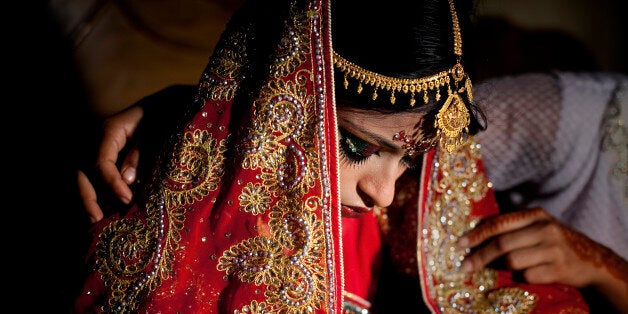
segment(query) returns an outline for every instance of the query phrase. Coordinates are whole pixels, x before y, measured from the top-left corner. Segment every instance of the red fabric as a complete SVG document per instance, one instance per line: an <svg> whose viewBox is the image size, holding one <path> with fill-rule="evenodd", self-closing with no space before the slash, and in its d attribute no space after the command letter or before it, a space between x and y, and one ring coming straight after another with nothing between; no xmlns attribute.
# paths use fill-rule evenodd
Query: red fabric
<svg viewBox="0 0 628 314"><path fill-rule="evenodd" d="M316 48L319 42L329 43L327 1L320 3L295 3L291 11L293 24L285 26L282 43L289 41L295 29L302 47L285 62L275 64L278 76L268 78L259 90L244 90L243 72L260 60L246 51L252 44L250 32L266 32L266 28L247 25L258 12L254 6L235 16L217 47L199 85L198 98L203 104L180 133L161 182L153 183L146 204L136 205L124 216L106 223L89 254L94 267L76 304L78 312L130 311L171 313L180 312L210 313L242 311L321 312L340 312L342 304L342 252L338 188L335 108L333 101L330 54L328 45L322 50ZM243 110L234 104L237 95L254 97L255 103Z"/></svg>
<svg viewBox="0 0 628 314"><path fill-rule="evenodd" d="M375 286L379 270L381 255L381 240L379 227L376 218L370 213L360 219L350 218L342 218L344 265L345 291L352 293L366 300L371 300L376 288Z"/></svg>
<svg viewBox="0 0 628 314"><path fill-rule="evenodd" d="M455 241L468 230L485 218L499 213L499 209L489 182L486 178L479 148L471 138L471 142L459 148L450 155L443 151L431 151L426 158L422 183L419 216L421 217L419 225L425 228L419 239L421 255L419 266L423 294L427 304L434 312L439 312L443 309L456 309L461 312L473 312L497 309L504 312L529 313L588 313L589 309L579 291L574 287L556 284L540 285L532 285L513 281L512 271L486 268L468 276L461 272L455 262L462 252L456 252Z"/></svg>

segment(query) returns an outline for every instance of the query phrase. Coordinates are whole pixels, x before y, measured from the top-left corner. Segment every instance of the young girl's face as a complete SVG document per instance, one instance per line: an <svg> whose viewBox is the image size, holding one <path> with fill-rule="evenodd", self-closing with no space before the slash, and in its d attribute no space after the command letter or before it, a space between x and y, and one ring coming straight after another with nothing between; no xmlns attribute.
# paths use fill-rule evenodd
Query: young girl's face
<svg viewBox="0 0 628 314"><path fill-rule="evenodd" d="M411 167L419 167L420 154L411 152L412 144L421 140L421 134L416 134L416 127L422 119L422 114L408 112L391 114L342 107L337 110L340 133L340 193L343 217L360 217L375 207L386 207L392 203L395 190L395 182L405 170Z"/></svg>

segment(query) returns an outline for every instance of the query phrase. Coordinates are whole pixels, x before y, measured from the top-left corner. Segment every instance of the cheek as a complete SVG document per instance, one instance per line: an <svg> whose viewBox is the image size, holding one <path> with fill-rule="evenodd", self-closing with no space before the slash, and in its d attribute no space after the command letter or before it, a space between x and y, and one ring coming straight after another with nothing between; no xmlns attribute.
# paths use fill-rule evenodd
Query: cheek
<svg viewBox="0 0 628 314"><path fill-rule="evenodd" d="M349 163L345 161L341 161L339 164L339 180L340 202L352 203L362 198L358 194L359 189L358 185L361 181L365 182L382 173L382 167L374 157L358 165Z"/></svg>
<svg viewBox="0 0 628 314"><path fill-rule="evenodd" d="M357 185L361 184L362 188L379 184L394 184L396 180L400 177L407 168L405 166L401 166L399 158L372 158L358 165L350 164L341 160L339 167L339 185L340 199L341 203L352 203L363 198L357 193L362 189Z"/></svg>
<svg viewBox="0 0 628 314"><path fill-rule="evenodd" d="M341 203L346 202L350 202L358 198L357 187L360 178L364 173L365 164L355 165L349 164L343 161L344 162L340 162L339 173L339 185L340 199Z"/></svg>

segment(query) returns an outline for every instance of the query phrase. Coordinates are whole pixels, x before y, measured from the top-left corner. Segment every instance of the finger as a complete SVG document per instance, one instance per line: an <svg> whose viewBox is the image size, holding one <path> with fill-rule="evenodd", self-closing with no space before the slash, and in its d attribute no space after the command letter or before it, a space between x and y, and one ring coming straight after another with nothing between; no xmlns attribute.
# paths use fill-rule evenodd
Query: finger
<svg viewBox="0 0 628 314"><path fill-rule="evenodd" d="M131 202L133 194L130 188L127 184L123 179L115 163L111 162L105 162L98 164L97 168L103 180L110 188L115 197L121 201L125 204L129 204Z"/></svg>
<svg viewBox="0 0 628 314"><path fill-rule="evenodd" d="M122 150L126 144L127 136L126 132L120 132L120 128L111 125L105 127L96 163L96 168L99 172L103 180L113 193L115 197L124 203L129 204L132 199L132 192L128 185L123 179L120 171L117 166L117 161L118 155Z"/></svg>
<svg viewBox="0 0 628 314"><path fill-rule="evenodd" d="M533 267L527 268L523 273L524 278L527 283L534 284L548 284L553 283L560 282L559 277L559 273L554 264L539 264Z"/></svg>
<svg viewBox="0 0 628 314"><path fill-rule="evenodd" d="M131 149L130 149L123 162L120 169L121 171L121 175L126 184L130 185L136 182L137 178L137 167L139 163L140 154L139 147L135 146Z"/></svg>
<svg viewBox="0 0 628 314"><path fill-rule="evenodd" d="M526 267L523 273L525 281L532 284L537 284L558 283L565 284L580 288L591 285L595 280L600 278L599 267L581 260L575 255L565 251L565 247L555 246L548 246L534 252L528 257L529 261L525 261L521 257L521 262L530 264L531 266ZM527 254L523 251L522 254Z"/></svg>
<svg viewBox="0 0 628 314"><path fill-rule="evenodd" d="M557 246L538 245L536 246L526 247L509 252L506 256L506 262L509 268L515 270L520 270L532 268L542 265L553 265L553 267L557 267L559 265L565 265L559 259L564 255Z"/></svg>
<svg viewBox="0 0 628 314"><path fill-rule="evenodd" d="M94 223L100 221L104 216L103 212L98 204L97 200L97 196L94 188L89 179L83 171L78 170L77 175L77 180L79 193L86 211L89 216L91 222Z"/></svg>
<svg viewBox="0 0 628 314"><path fill-rule="evenodd" d="M99 169L105 182L109 185L116 197L126 204L131 202L133 195L129 185L133 183L137 180L137 168L139 161L139 150L136 146L132 147L126 155L120 168L116 168L118 156L127 144L127 140L133 137L140 120L143 118L143 109L139 106L131 106L113 118L105 120L103 128L104 132L100 147L98 158Z"/></svg>
<svg viewBox="0 0 628 314"><path fill-rule="evenodd" d="M484 267L497 258L502 255L501 251L497 249L498 245L494 243L497 241L493 240L483 247L473 252L465 257L461 265L461 270L465 272L471 272Z"/></svg>
<svg viewBox="0 0 628 314"><path fill-rule="evenodd" d="M539 246L543 240L542 223L534 223L521 229L497 235L484 245L477 248L477 250L466 256L461 267L466 271L476 270L486 266L496 259L504 255L508 257L516 251Z"/></svg>
<svg viewBox="0 0 628 314"><path fill-rule="evenodd" d="M517 212L510 213L497 216L491 217L484 221L474 229L467 234L461 237L458 241L458 246L465 248L472 248L484 242L494 236L525 227L539 221L548 221L552 219L550 215L545 212L542 208L538 207Z"/></svg>

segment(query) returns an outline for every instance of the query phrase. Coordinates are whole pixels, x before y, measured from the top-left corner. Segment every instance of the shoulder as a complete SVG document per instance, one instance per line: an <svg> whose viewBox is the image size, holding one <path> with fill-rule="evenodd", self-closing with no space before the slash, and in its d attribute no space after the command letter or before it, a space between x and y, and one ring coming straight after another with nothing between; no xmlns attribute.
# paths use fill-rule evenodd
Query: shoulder
<svg viewBox="0 0 628 314"><path fill-rule="evenodd" d="M474 101L478 107L482 109L486 116L495 123L504 119L504 115L510 119L521 121L528 118L533 119L540 114L543 115L551 115L560 110L562 99L562 92L560 86L560 78L556 73L550 72L545 72L541 73L529 73L491 78L475 84L474 91Z"/></svg>
<svg viewBox="0 0 628 314"><path fill-rule="evenodd" d="M556 73L547 72L541 73L529 73L514 75L496 77L484 80L476 83L474 89L474 93L476 101L481 103L492 100L496 98L505 100L513 96L530 97L540 96L538 92L543 92L558 93L559 78Z"/></svg>

